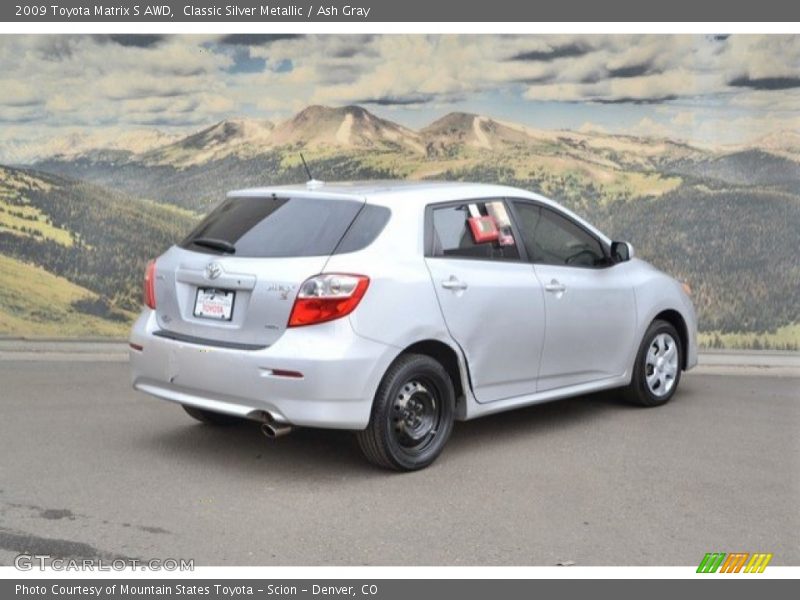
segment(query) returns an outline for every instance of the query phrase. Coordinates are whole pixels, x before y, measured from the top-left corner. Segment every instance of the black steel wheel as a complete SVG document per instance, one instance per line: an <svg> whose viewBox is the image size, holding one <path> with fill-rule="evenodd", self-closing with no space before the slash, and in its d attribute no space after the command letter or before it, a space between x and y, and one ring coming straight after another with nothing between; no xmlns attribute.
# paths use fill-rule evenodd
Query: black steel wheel
<svg viewBox="0 0 800 600"><path fill-rule="evenodd" d="M432 358L424 355L407 354L398 358L387 371L376 395L368 427L357 435L360 446L368 460L384 468L408 471L420 469L429 465L439 456L453 428L455 397L453 383L442 365Z"/></svg>

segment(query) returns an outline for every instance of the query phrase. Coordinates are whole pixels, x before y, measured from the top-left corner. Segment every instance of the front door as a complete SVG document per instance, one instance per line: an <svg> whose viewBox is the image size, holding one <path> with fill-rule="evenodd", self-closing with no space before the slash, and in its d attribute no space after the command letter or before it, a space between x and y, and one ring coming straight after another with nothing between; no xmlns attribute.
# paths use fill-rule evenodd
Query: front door
<svg viewBox="0 0 800 600"><path fill-rule="evenodd" d="M533 262L536 276L544 291L546 322L545 340L539 372L538 392L620 376L625 373L630 350L635 343L636 311L634 292L627 273L631 263L610 264L600 240L571 218L553 209L524 201L515 201L514 206L529 259Z"/></svg>

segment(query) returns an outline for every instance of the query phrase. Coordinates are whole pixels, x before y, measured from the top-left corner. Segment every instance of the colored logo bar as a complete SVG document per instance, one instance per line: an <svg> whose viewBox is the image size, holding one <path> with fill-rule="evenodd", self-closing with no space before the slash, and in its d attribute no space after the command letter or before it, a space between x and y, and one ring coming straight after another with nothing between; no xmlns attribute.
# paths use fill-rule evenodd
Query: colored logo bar
<svg viewBox="0 0 800 600"><path fill-rule="evenodd" d="M698 573L763 573L769 563L774 555L770 553L706 553L704 557L701 561L696 571Z"/></svg>

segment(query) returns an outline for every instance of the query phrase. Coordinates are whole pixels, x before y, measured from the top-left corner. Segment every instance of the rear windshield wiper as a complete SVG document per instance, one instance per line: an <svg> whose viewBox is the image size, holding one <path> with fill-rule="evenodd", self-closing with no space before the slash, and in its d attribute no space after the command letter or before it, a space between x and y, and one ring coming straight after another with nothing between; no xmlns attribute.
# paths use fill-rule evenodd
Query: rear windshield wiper
<svg viewBox="0 0 800 600"><path fill-rule="evenodd" d="M236 252L235 246L231 243L225 240L214 238L199 237L192 240L191 243L198 246L201 246L220 251L224 253L233 254Z"/></svg>

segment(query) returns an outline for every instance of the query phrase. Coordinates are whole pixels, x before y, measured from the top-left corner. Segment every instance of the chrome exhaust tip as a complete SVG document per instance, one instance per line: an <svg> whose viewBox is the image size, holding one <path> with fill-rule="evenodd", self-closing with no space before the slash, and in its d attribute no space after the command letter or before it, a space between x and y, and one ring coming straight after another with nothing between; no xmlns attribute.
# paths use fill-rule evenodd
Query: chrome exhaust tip
<svg viewBox="0 0 800 600"><path fill-rule="evenodd" d="M261 431L267 438L274 439L287 435L293 430L293 426L278 423L271 421L261 424Z"/></svg>

